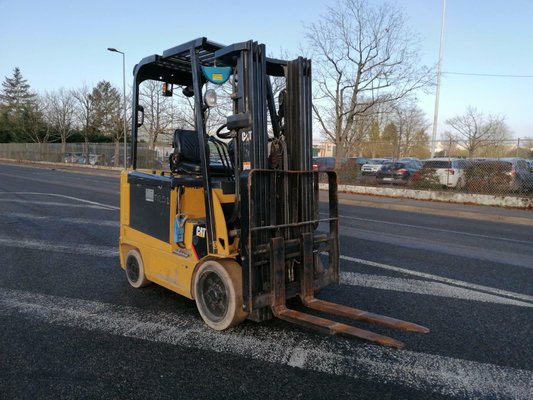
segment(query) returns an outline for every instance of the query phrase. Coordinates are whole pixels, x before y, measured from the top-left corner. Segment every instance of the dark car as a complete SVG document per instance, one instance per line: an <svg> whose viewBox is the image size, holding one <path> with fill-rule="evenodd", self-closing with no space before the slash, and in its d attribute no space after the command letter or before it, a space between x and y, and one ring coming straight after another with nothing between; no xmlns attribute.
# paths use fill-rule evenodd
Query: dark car
<svg viewBox="0 0 533 400"><path fill-rule="evenodd" d="M378 183L399 184L407 184L416 172L420 170L419 162L411 161L406 162L402 161L403 162L396 162L388 163L384 164L381 168L376 174L376 180Z"/></svg>
<svg viewBox="0 0 533 400"><path fill-rule="evenodd" d="M349 160L347 161L352 162L358 165L359 169L365 164L367 164L369 160L367 157L351 157L347 159Z"/></svg>
<svg viewBox="0 0 533 400"><path fill-rule="evenodd" d="M525 159L514 157L507 158L488 159L474 163L467 171L468 185L470 189L497 193L516 192L523 192L533 190L533 175Z"/></svg>
<svg viewBox="0 0 533 400"><path fill-rule="evenodd" d="M312 163L313 171L333 171L335 167L335 163L336 161L335 157L313 157Z"/></svg>

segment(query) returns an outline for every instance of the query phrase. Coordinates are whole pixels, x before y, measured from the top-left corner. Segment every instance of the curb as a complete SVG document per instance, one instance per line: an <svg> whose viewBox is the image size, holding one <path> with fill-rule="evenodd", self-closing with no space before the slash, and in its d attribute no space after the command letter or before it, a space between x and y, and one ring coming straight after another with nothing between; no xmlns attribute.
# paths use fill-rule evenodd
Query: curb
<svg viewBox="0 0 533 400"><path fill-rule="evenodd" d="M533 226L533 215L531 218L478 213L466 211L448 210L443 210L421 206L413 206L401 204L383 203L378 203L370 201L342 198L338 199L339 204L351 205L401 211L433 215L445 216L492 222L502 222L522 225Z"/></svg>
<svg viewBox="0 0 533 400"><path fill-rule="evenodd" d="M525 210L533 210L533 197L518 197L512 196L490 195L462 193L433 191L410 189L400 189L384 187L356 186L348 185L338 185L338 193L350 193L355 194L407 199L444 202L450 203L486 206L492 206ZM328 189L327 183L319 183L319 189L324 190Z"/></svg>
<svg viewBox="0 0 533 400"><path fill-rule="evenodd" d="M381 196L419 200L434 201L462 204L472 204L486 206L492 206L530 210L533 209L533 197L508 196L479 194L444 191L436 191L382 187L355 186L349 185L338 185L338 191L341 192Z"/></svg>

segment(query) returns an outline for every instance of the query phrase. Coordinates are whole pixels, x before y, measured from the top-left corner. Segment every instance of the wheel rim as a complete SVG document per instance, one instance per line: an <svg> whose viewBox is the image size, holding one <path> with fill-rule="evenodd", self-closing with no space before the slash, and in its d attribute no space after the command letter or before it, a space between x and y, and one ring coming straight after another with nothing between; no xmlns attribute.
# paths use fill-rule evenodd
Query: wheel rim
<svg viewBox="0 0 533 400"><path fill-rule="evenodd" d="M201 288L200 298L203 308L209 319L215 322L221 321L225 316L228 310L229 304L229 300L228 291L222 279L217 273L209 271L205 273L200 277L199 288Z"/></svg>
<svg viewBox="0 0 533 400"><path fill-rule="evenodd" d="M132 256L131 255L128 259L127 264L127 270L126 268L128 279L132 282L137 282L139 278L140 271L138 262L136 258Z"/></svg>

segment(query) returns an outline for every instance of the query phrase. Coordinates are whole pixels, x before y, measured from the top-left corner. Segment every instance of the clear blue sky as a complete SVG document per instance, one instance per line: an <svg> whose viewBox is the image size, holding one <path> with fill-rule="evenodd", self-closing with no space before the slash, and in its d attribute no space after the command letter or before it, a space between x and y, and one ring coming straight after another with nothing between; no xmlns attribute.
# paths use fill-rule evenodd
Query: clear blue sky
<svg viewBox="0 0 533 400"><path fill-rule="evenodd" d="M122 88L122 55L106 51L106 47L114 47L126 53L126 73L129 86L133 65L142 58L202 35L223 44L253 39L265 43L270 54L276 55L282 49L298 55L300 46L305 48L304 25L316 20L333 1L316 0L222 1L202 0L198 1L72 0L0 0L0 79L11 75L14 68L19 67L33 89L38 91L80 87L84 82L91 86L104 79ZM533 75L533 49L531 43L533 36L533 0L447 0L447 7L443 70L454 72L521 75ZM439 133L445 129L444 120L464 111L469 104L484 112L505 116L515 137L533 137L533 78L509 78L442 75ZM410 26L420 36L422 63L437 64L442 0L396 0L403 9ZM421 95L420 103L429 121L433 121L434 95Z"/></svg>

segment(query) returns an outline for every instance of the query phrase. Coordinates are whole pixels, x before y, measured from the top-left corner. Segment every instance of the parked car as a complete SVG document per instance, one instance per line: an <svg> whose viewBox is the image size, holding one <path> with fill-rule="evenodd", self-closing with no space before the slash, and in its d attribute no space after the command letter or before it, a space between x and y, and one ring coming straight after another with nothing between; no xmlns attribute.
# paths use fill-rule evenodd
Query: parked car
<svg viewBox="0 0 533 400"><path fill-rule="evenodd" d="M521 158L513 157L509 158L500 158L499 161L506 163L506 169L507 173L511 178L511 190L519 192L529 191L533 191L533 174L527 161Z"/></svg>
<svg viewBox="0 0 533 400"><path fill-rule="evenodd" d="M358 166L359 170L361 169L364 164L368 163L369 159L366 157L349 157L347 161L350 162L354 163Z"/></svg>
<svg viewBox="0 0 533 400"><path fill-rule="evenodd" d="M313 157L313 161L312 167L313 165L313 171L333 171L335 167L335 163L336 161L335 157Z"/></svg>
<svg viewBox="0 0 533 400"><path fill-rule="evenodd" d="M364 176L374 176L381 168L385 163L390 163L391 161L390 159L384 158L372 158L365 164L361 167L361 174Z"/></svg>
<svg viewBox="0 0 533 400"><path fill-rule="evenodd" d="M104 154L98 154L90 153L89 156L89 165L106 165L105 156ZM87 159L85 154L80 153L75 162L78 164L87 164Z"/></svg>
<svg viewBox="0 0 533 400"><path fill-rule="evenodd" d="M533 191L533 173L530 169L528 164L525 159L514 157L509 158L489 159L476 162L467 169L468 185L472 190L479 190L499 193Z"/></svg>
<svg viewBox="0 0 533 400"><path fill-rule="evenodd" d="M423 167L423 163L419 158L413 157L403 157L399 159L396 161L403 162L408 162L412 161L418 164L421 169Z"/></svg>
<svg viewBox="0 0 533 400"><path fill-rule="evenodd" d="M376 180L378 183L401 184L407 184L409 181L420 169L419 163L415 161L398 161L396 162L390 162L382 165L380 169L376 174Z"/></svg>
<svg viewBox="0 0 533 400"><path fill-rule="evenodd" d="M468 160L455 158L436 158L428 159L423 161L423 169L434 169L440 181L440 185L445 188L463 189L466 184L466 169L472 162Z"/></svg>
<svg viewBox="0 0 533 400"><path fill-rule="evenodd" d="M123 167L124 165L124 159L122 151L119 155L119 159L118 164L119 167ZM115 157L116 156L112 155L108 163L109 166L115 166ZM129 153L127 155L127 164L130 165L131 157Z"/></svg>
<svg viewBox="0 0 533 400"><path fill-rule="evenodd" d="M67 163L78 163L79 158L83 156L83 153L72 153L68 152L64 154L64 162Z"/></svg>

